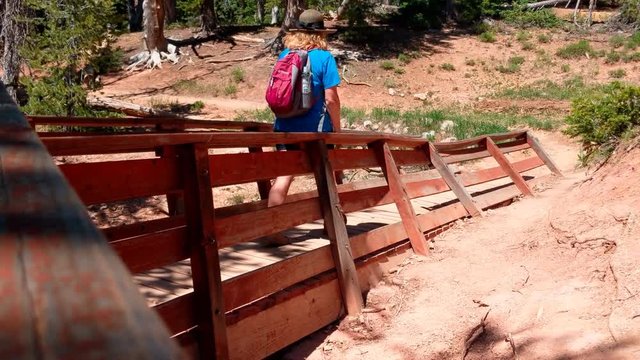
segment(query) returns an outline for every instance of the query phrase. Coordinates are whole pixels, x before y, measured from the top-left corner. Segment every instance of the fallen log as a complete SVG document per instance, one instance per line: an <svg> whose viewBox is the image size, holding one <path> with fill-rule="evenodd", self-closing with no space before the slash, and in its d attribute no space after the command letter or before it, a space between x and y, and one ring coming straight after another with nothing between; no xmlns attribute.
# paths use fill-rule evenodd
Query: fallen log
<svg viewBox="0 0 640 360"><path fill-rule="evenodd" d="M156 116L169 117L177 117L177 115L170 112L159 110L153 108L124 101L108 97L94 96L96 95L87 97L87 104L95 108L113 111L120 112L126 115L138 117L152 117Z"/></svg>
<svg viewBox="0 0 640 360"><path fill-rule="evenodd" d="M550 5L554 5L565 2L565 0L547 0L543 1L527 4L524 6L528 9L535 9Z"/></svg>

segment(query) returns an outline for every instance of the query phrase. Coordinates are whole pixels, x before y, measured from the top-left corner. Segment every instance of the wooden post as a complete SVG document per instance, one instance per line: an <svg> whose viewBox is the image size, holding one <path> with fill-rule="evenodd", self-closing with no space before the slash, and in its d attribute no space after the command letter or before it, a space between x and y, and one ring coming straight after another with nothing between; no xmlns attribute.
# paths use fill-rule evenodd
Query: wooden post
<svg viewBox="0 0 640 360"><path fill-rule="evenodd" d="M343 299L344 305L348 315L355 315L361 312L364 303L353 257L351 252L349 239L341 208L333 169L329 162L327 148L325 142L321 140L308 143L305 148L314 172L320 202L323 214L325 228L331 243L331 248Z"/></svg>
<svg viewBox="0 0 640 360"><path fill-rule="evenodd" d="M369 145L369 147L374 149L379 163L387 180L388 186L401 218L405 229L411 242L414 252L421 255L428 255L429 251L429 245L417 220L416 215L405 187L403 183L397 166L387 143L383 141L379 141Z"/></svg>
<svg viewBox="0 0 640 360"><path fill-rule="evenodd" d="M182 353L157 314L148 307L123 263L88 216L87 210L53 161L50 155L0 82L0 189L2 196L0 203L0 262L2 266L0 306L2 317L0 321L0 357L8 359L50 359L73 358L136 359L182 359Z"/></svg>
<svg viewBox="0 0 640 360"><path fill-rule="evenodd" d="M526 196L533 196L533 193L524 179L518 171L514 169L509 161L501 150L490 137L486 137L485 141L487 150L489 153L496 161L499 165L507 174L522 193Z"/></svg>
<svg viewBox="0 0 640 360"><path fill-rule="evenodd" d="M174 216L184 214L184 199L182 193L169 193L166 194L168 214L170 216ZM174 146L163 146L157 154L164 158L176 157L177 153Z"/></svg>
<svg viewBox="0 0 640 360"><path fill-rule="evenodd" d="M442 158L438 153L436 149L430 141L427 145L426 143L423 148L431 162L440 174L451 190L458 198L462 204L471 216L476 216L481 215L481 211L477 206L473 199L463 186L456 178Z"/></svg>
<svg viewBox="0 0 640 360"><path fill-rule="evenodd" d="M257 180L257 185L260 197L261 200L268 199L270 190L271 188L271 184L270 180L259 180L258 182ZM249 147L249 152L252 153L261 153L263 152L263 148L261 147Z"/></svg>
<svg viewBox="0 0 640 360"><path fill-rule="evenodd" d="M223 300L220 264L217 245L214 235L214 209L207 147L203 144L182 145L180 154L185 187L184 194L186 219L191 243L191 264L195 301L195 316L198 320L200 354L202 359L228 359L228 351L225 312Z"/></svg>
<svg viewBox="0 0 640 360"><path fill-rule="evenodd" d="M527 141L530 146L534 151L537 155L553 173L561 177L563 176L560 170L549 156L544 150L537 139L528 131L527 131L526 135Z"/></svg>

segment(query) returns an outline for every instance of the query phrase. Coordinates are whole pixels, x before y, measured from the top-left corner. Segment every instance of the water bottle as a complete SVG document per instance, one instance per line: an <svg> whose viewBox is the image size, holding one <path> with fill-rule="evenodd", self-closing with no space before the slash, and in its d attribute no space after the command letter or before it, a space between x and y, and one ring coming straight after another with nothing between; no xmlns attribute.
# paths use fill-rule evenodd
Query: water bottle
<svg viewBox="0 0 640 360"><path fill-rule="evenodd" d="M302 78L302 109L310 109L312 105L311 82L311 73L310 68L309 59L307 59L307 63L303 69Z"/></svg>

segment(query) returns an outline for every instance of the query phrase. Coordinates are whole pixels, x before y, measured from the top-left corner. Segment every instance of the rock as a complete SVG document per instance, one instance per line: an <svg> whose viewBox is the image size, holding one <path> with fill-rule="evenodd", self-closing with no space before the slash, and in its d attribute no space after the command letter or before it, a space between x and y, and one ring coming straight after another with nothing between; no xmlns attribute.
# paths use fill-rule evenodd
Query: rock
<svg viewBox="0 0 640 360"><path fill-rule="evenodd" d="M389 88L388 91L389 95L393 96L396 95L396 90L393 88Z"/></svg>
<svg viewBox="0 0 640 360"><path fill-rule="evenodd" d="M379 124L377 124L377 123L373 125L372 128L372 129L376 131L379 130L380 127Z"/></svg>
<svg viewBox="0 0 640 360"><path fill-rule="evenodd" d="M409 130L409 129L408 127L404 127L402 130L402 134L408 134Z"/></svg>
<svg viewBox="0 0 640 360"><path fill-rule="evenodd" d="M428 97L427 94L421 93L417 93L412 96L417 99L423 101L427 100Z"/></svg>
<svg viewBox="0 0 640 360"><path fill-rule="evenodd" d="M441 131L448 131L452 130L455 125L453 121L449 120L445 120L447 121L443 121L440 126Z"/></svg>
<svg viewBox="0 0 640 360"><path fill-rule="evenodd" d="M433 130L425 132L424 131L421 135L421 137L426 139L435 137L435 131Z"/></svg>
<svg viewBox="0 0 640 360"><path fill-rule="evenodd" d="M372 126L372 122L369 120L367 120L363 122L363 126L366 128L368 128Z"/></svg>

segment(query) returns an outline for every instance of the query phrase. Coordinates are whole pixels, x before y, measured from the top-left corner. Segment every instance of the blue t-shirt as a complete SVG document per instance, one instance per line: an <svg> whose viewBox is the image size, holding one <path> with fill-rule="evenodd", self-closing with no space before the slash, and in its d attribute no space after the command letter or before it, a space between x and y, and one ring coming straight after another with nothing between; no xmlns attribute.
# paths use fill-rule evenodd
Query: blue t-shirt
<svg viewBox="0 0 640 360"><path fill-rule="evenodd" d="M333 132L332 122L329 115L326 110L324 90L336 86L340 84L340 78L335 59L328 51L319 49L313 49L308 51L308 61L311 61L312 83L312 92L314 100L314 104L308 112L299 116L288 118L276 118L274 126L274 131L279 132ZM290 50L286 49L279 55L279 59L283 58Z"/></svg>

